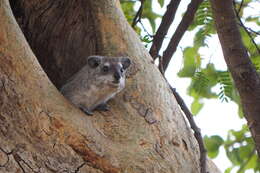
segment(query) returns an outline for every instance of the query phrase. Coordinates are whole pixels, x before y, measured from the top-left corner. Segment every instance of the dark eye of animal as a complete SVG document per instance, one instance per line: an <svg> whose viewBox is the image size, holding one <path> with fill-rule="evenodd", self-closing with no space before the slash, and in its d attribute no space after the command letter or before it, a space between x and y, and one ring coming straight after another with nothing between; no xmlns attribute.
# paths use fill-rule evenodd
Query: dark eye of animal
<svg viewBox="0 0 260 173"><path fill-rule="evenodd" d="M122 68L120 70L122 74L124 71L124 69Z"/></svg>
<svg viewBox="0 0 260 173"><path fill-rule="evenodd" d="M99 66L99 63L96 62L92 65L95 67Z"/></svg>
<svg viewBox="0 0 260 173"><path fill-rule="evenodd" d="M108 72L109 71L109 67L108 66L104 66L102 70L104 71L102 72Z"/></svg>

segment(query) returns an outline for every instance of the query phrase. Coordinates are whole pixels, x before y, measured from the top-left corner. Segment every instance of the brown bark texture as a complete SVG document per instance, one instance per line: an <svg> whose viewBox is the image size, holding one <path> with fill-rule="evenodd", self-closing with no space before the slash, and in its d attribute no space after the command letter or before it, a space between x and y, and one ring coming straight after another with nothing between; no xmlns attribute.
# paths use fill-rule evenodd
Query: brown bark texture
<svg viewBox="0 0 260 173"><path fill-rule="evenodd" d="M227 0L223 1L217 0L211 0L211 1L215 23L218 35L222 48L225 60L227 64L228 68L232 75L235 85L238 90L243 108L244 115L247 120L252 136L255 142L256 148L259 156L260 154L260 91L260 78L255 69L250 59L247 51L243 44L239 30L237 25L236 16L233 7L232 0Z"/></svg>
<svg viewBox="0 0 260 173"><path fill-rule="evenodd" d="M44 0L40 2L29 0L10 0L10 3L15 16L29 43L32 49L37 56L38 60L52 82L59 88L62 86L67 79L85 64L85 55L95 54L97 52L96 39L96 34L94 26L94 17L91 16L90 12L92 11L85 1L74 1L76 0L68 1L58 0L52 1L48 0Z"/></svg>
<svg viewBox="0 0 260 173"><path fill-rule="evenodd" d="M199 151L197 143L166 83L147 52L138 38L125 19L119 5L119 1L112 0L97 0L93 1L81 0L42 0L41 2L29 0L11 1L12 8L19 23L26 36L26 40L12 14L11 9L7 0L0 0L0 119L0 173L29 172L51 173L56 172L87 173L171 173L176 172L195 173L199 172ZM59 92L56 88L63 84L65 80L82 67L86 57L91 54L110 55L128 55L132 60L133 64L128 74L127 85L124 91L109 102L111 110L107 112L95 112L94 116L87 116L68 102ZM212 172L219 172L212 162L208 160L208 169ZM38 64L37 57L42 65ZM52 82L47 78L47 73Z"/></svg>

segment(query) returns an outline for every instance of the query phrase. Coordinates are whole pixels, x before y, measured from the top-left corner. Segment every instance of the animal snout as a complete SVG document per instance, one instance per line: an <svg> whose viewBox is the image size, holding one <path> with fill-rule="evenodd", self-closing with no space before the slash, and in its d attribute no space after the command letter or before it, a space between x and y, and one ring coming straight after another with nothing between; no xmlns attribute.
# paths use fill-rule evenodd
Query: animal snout
<svg viewBox="0 0 260 173"><path fill-rule="evenodd" d="M120 80L121 76L119 72L115 72L114 75L115 80L118 81Z"/></svg>

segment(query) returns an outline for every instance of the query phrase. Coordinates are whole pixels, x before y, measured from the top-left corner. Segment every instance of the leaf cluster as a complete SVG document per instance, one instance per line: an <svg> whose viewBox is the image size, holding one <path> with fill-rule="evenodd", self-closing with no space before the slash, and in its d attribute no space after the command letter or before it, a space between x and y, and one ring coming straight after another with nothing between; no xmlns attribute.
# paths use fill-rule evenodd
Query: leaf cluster
<svg viewBox="0 0 260 173"><path fill-rule="evenodd" d="M157 18L161 18L162 16L157 13L153 10L153 3L155 3L153 0L144 0L142 1L138 0L121 0L121 6L127 19L130 24L132 23L137 11L135 7L140 6L140 3L143 3L143 9L141 17L141 19L146 19L148 20L153 32L154 33L156 29L156 25L155 21ZM156 0L156 3L158 3L162 8L164 5L164 0ZM143 29L139 27L135 27L134 29L138 31L139 31L138 33L140 34L140 29Z"/></svg>
<svg viewBox="0 0 260 173"><path fill-rule="evenodd" d="M232 166L226 169L225 173L230 173L234 168L238 167L238 173L243 173L247 170L249 169L254 170L255 173L259 173L260 171L260 164L259 166L260 161L257 155L254 145L254 143L250 134L248 127L244 124L241 129L237 131L231 129L228 133L227 139L225 140L221 138L222 137L215 135L209 137L205 135L204 139L205 145L208 152L208 156L211 158L215 158L218 156L220 147L224 147L228 158L231 162Z"/></svg>

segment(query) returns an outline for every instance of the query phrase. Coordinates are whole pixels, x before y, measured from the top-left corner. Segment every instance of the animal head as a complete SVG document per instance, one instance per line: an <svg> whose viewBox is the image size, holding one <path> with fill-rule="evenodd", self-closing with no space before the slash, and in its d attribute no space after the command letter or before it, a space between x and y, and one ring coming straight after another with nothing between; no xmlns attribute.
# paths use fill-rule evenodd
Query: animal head
<svg viewBox="0 0 260 173"><path fill-rule="evenodd" d="M93 55L94 56L89 56L87 59L87 63L89 67L89 68L99 79L103 79L103 81L106 81L108 85L109 84L113 86L119 86L123 85L122 87L124 86L125 80L125 74L127 69L131 64L131 60L127 57L108 57Z"/></svg>

